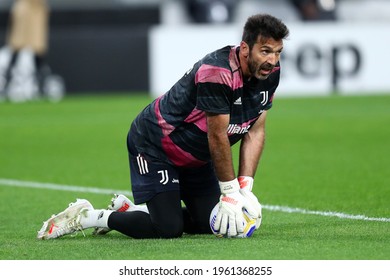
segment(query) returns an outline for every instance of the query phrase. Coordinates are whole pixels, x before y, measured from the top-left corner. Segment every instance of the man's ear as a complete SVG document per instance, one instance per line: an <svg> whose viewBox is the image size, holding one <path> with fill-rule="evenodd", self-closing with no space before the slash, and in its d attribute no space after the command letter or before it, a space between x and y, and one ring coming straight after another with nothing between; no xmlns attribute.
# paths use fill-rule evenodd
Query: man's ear
<svg viewBox="0 0 390 280"><path fill-rule="evenodd" d="M247 58L249 56L249 52L250 52L249 46L246 42L242 41L241 40L240 47L240 52L242 53L243 57Z"/></svg>

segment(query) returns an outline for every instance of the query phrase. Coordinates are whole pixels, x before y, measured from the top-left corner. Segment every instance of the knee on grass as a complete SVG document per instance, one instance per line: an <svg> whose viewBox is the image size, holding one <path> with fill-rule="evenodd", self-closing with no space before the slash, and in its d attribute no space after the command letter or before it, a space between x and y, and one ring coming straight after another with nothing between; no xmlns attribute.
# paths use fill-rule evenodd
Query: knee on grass
<svg viewBox="0 0 390 280"><path fill-rule="evenodd" d="M169 239L170 238L177 238L182 236L184 227L183 224L184 223L178 223L170 222L162 225L155 225L155 228L158 235L161 238Z"/></svg>

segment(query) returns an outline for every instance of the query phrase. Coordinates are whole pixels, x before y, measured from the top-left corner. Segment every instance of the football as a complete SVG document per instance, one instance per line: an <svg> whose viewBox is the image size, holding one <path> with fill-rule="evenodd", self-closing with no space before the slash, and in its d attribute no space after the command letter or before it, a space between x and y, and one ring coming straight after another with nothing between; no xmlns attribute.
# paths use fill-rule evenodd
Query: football
<svg viewBox="0 0 390 280"><path fill-rule="evenodd" d="M246 238L251 237L256 229L256 219L250 217L248 213L244 209L243 213L244 219L244 229L243 233L236 236L234 237L237 238ZM215 229L214 225L215 223L216 217L218 213L219 208L219 204L217 204L213 209L210 214L210 220L209 218L210 227L214 235L221 238L226 237L228 237L227 234L223 235L224 234L219 233L219 231Z"/></svg>

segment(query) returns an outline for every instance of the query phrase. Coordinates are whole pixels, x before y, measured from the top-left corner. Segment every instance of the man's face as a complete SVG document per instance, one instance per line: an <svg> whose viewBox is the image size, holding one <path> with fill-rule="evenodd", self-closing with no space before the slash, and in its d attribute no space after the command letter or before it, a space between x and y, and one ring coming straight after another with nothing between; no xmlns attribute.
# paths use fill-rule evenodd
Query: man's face
<svg viewBox="0 0 390 280"><path fill-rule="evenodd" d="M280 59L280 55L283 48L283 40L277 41L271 38L264 40L259 40L255 43L253 47L249 52L247 59L248 69L250 76L263 80L267 79L270 74L277 63Z"/></svg>

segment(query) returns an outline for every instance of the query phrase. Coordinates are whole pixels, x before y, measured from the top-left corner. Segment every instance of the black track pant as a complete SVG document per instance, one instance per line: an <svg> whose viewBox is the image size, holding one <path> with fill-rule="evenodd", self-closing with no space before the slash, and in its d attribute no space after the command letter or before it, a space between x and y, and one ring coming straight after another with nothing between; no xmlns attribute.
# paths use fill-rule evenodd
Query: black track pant
<svg viewBox="0 0 390 280"><path fill-rule="evenodd" d="M215 194L205 196L189 197L180 197L180 191L171 191L158 194L151 199L147 204L150 214L141 211L127 212L113 212L110 216L108 222L109 228L116 230L128 236L135 238L174 238L182 236L183 232L191 234L200 234L211 233L209 222L210 213L214 206L218 203L220 193L215 191ZM185 203L185 207L182 207L181 200Z"/></svg>

